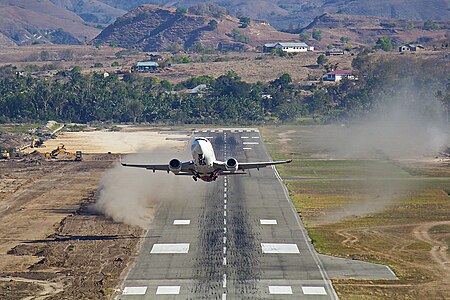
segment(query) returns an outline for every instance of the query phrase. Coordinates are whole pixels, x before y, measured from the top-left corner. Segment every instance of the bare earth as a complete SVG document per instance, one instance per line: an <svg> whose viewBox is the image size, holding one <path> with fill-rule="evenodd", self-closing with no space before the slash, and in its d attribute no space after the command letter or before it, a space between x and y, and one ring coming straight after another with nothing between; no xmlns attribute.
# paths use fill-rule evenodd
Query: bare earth
<svg viewBox="0 0 450 300"><path fill-rule="evenodd" d="M96 201L97 187L103 174L119 156L105 153L109 151L116 153L134 152L140 149L151 149L167 143L172 147L184 147L185 141L173 139L184 136L168 135L142 129L137 132L114 132L66 133L60 138L49 141L47 147L51 149L60 142L65 143L69 151L84 150L84 158L83 162L63 161L47 161L37 154L33 154L21 160L0 161L0 243L0 299L105 299L111 296L119 282L120 276L129 265L137 251L140 238L143 233L142 228L117 223L93 212L88 206ZM42 152L50 150L43 147Z"/></svg>

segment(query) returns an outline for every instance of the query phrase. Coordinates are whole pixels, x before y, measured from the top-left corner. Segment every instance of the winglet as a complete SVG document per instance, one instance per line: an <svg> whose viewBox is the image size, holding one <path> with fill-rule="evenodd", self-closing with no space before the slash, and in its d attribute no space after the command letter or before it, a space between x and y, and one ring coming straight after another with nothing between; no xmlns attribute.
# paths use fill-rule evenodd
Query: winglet
<svg viewBox="0 0 450 300"><path fill-rule="evenodd" d="M294 160L290 159L285 161L287 162L285 163L290 163Z"/></svg>

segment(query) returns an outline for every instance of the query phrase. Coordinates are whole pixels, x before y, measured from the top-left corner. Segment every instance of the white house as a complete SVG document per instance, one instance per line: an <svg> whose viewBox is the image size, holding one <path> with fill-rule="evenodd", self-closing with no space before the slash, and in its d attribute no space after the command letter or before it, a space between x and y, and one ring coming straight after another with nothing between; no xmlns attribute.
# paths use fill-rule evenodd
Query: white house
<svg viewBox="0 0 450 300"><path fill-rule="evenodd" d="M346 78L350 80L355 80L357 79L352 70L335 70L330 72L329 72L323 76L323 80L328 81L338 82L342 80L344 78Z"/></svg>
<svg viewBox="0 0 450 300"><path fill-rule="evenodd" d="M290 53L294 53L311 51L315 50L313 46L309 46L305 43L301 42L300 43L294 42L277 42L279 43L265 44L264 47L264 52L270 52L274 49L279 49L285 52Z"/></svg>

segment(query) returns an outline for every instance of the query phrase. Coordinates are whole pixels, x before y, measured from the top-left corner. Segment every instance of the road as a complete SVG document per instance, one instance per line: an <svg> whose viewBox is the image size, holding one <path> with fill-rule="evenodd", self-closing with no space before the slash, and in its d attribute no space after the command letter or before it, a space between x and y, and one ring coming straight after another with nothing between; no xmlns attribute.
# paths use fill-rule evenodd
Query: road
<svg viewBox="0 0 450 300"><path fill-rule="evenodd" d="M391 270L384 266L332 258L317 254L311 244L299 217L289 199L287 191L275 169L263 167L260 171L252 170L245 175L223 176L213 183L192 182L192 192L188 191L181 197L162 203L146 236L134 265L125 278L120 295L115 299L338 299L328 276L328 272L338 279L351 277L396 279ZM218 130L214 131L195 132L196 136L210 137L219 160L232 156L239 161L266 161L270 159L257 130ZM149 173L149 178L155 174Z"/></svg>

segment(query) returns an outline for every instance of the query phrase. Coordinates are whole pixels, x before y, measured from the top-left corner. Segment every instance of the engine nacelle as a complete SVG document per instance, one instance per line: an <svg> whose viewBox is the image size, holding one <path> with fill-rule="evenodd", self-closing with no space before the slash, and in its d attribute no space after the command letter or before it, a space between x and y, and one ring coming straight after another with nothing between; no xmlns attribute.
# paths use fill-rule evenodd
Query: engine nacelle
<svg viewBox="0 0 450 300"><path fill-rule="evenodd" d="M171 159L169 163L169 167L170 171L174 173L174 174L178 174L181 170L182 164L180 160L176 159Z"/></svg>
<svg viewBox="0 0 450 300"><path fill-rule="evenodd" d="M238 170L238 164L237 160L233 158L229 158L226 162L226 170L232 172L234 172Z"/></svg>

